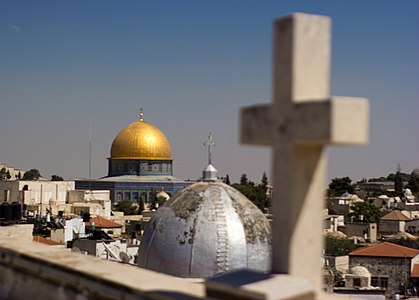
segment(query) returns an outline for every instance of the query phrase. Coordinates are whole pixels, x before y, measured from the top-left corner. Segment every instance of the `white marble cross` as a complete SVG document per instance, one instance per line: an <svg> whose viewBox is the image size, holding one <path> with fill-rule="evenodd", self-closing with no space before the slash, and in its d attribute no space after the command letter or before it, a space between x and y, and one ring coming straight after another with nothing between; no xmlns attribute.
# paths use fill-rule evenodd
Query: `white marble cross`
<svg viewBox="0 0 419 300"><path fill-rule="evenodd" d="M212 153L213 149L215 146L216 145L214 140L213 139L212 132L209 132L208 139L207 141L202 144L206 147L208 147L208 164L211 165L212 163Z"/></svg>
<svg viewBox="0 0 419 300"><path fill-rule="evenodd" d="M273 219L273 235L272 272L289 274L307 278L312 281L316 290L320 290L321 282L321 254L323 242L322 233L322 210L324 205L325 175L326 169L325 144L365 144L368 139L369 106L367 98L329 97L331 37L331 20L327 17L297 13L274 21L273 80L273 104L254 106L243 108L241 112L241 142L246 144L267 145L273 146L273 167L272 172L274 189L272 205Z"/></svg>

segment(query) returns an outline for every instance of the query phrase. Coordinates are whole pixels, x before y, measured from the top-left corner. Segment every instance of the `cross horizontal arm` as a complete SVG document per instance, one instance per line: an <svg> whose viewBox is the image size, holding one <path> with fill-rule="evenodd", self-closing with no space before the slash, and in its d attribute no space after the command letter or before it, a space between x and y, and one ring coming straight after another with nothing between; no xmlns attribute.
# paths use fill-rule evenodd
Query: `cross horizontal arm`
<svg viewBox="0 0 419 300"><path fill-rule="evenodd" d="M270 103L265 105L257 105L245 107L241 109L240 119L240 124L241 128L240 133L240 139L241 143L245 144L262 145L272 145L273 141L273 134L272 134L275 124L271 116L272 112Z"/></svg>
<svg viewBox="0 0 419 300"><path fill-rule="evenodd" d="M298 144L366 144L368 140L369 105L368 100L364 98L346 97L332 97L330 101L312 102L300 102L294 106L292 119L293 125L291 128L294 142Z"/></svg>
<svg viewBox="0 0 419 300"><path fill-rule="evenodd" d="M241 143L257 145L272 145L278 130L286 128L292 136L292 140L298 144L359 144L366 144L368 140L369 108L368 100L364 98L346 97L334 97L330 100L314 102L301 102L294 105L291 116L288 120L289 123L280 124L277 119L272 117L272 105L258 105L241 108Z"/></svg>

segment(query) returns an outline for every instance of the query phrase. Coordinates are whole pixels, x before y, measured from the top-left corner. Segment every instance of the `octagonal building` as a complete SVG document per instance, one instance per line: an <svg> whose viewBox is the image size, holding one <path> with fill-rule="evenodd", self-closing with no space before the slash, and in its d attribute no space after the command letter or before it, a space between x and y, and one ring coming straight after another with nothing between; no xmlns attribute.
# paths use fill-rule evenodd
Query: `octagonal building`
<svg viewBox="0 0 419 300"><path fill-rule="evenodd" d="M113 202L117 202L121 200L130 200L134 202L139 202L141 198L145 203L152 203L159 192L163 192L170 197L192 183L177 178L173 176L173 159L171 155L171 149L169 141L163 132L156 126L144 120L142 109L139 120L130 123L117 134L112 143L108 160L108 175L97 180L85 179L76 180L76 189L99 190L110 190L110 197Z"/></svg>

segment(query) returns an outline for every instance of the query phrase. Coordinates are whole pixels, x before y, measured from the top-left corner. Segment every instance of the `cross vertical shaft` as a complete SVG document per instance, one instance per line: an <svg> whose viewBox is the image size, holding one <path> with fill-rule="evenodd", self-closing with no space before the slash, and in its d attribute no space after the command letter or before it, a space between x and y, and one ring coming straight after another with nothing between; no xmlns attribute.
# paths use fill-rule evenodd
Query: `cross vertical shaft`
<svg viewBox="0 0 419 300"><path fill-rule="evenodd" d="M212 163L212 151L215 146L215 143L213 139L212 132L209 132L208 139L208 140L202 144L208 148L208 164L211 165Z"/></svg>
<svg viewBox="0 0 419 300"><path fill-rule="evenodd" d="M274 25L273 113L281 120L277 129L278 135L274 142L274 176L275 198L272 204L274 219L275 236L273 240L272 271L280 273L288 273L305 277L312 277L316 286L320 286L320 259L322 247L321 233L322 227L322 220L321 216L323 193L323 178L325 174L324 150L321 144L306 145L293 142L295 122L300 121L293 118L293 106L297 103L307 101L326 101L329 94L330 29L330 20L324 17L314 16L307 16L300 18L294 16L288 18L277 20ZM307 248L310 253L304 253Z"/></svg>

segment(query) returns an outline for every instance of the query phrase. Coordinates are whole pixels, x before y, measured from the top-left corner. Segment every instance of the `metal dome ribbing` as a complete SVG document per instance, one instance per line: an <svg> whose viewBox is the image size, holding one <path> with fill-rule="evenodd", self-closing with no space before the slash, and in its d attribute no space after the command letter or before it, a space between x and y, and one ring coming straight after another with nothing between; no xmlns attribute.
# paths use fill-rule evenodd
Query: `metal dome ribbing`
<svg viewBox="0 0 419 300"><path fill-rule="evenodd" d="M145 268L181 277L194 278L205 278L236 269L247 268L263 271L269 271L270 266L271 238L271 228L268 220L256 206L242 194L230 186L220 182L198 182L186 188L176 195L157 211L150 221L144 233L139 250L139 265Z"/></svg>

